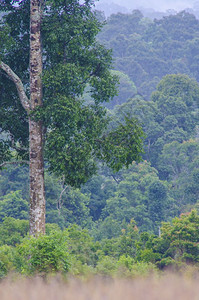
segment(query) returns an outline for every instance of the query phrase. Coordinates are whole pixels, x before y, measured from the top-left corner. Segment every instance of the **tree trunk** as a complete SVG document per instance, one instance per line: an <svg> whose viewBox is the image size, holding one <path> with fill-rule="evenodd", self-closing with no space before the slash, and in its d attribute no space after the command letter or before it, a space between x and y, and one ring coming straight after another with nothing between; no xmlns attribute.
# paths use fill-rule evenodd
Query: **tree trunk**
<svg viewBox="0 0 199 300"><path fill-rule="evenodd" d="M43 129L42 122L34 120L30 115L29 122L29 145L30 167L30 234L34 236L41 233L44 234L45 232L45 201L44 178L43 144ZM42 59L41 36L41 19L42 15L41 8L41 0L31 0L30 3L30 100L31 110L33 110L39 106L42 106L42 83L41 79L42 69Z"/></svg>

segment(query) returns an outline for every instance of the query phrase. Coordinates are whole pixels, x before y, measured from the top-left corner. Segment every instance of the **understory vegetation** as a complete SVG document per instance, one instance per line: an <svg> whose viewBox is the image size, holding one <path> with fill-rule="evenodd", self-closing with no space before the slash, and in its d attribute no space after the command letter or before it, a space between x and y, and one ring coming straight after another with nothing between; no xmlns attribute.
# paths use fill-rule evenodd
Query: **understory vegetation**
<svg viewBox="0 0 199 300"><path fill-rule="evenodd" d="M0 227L0 277L2 278L12 272L24 275L31 276L40 275L45 277L50 274L54 274L59 273L63 275L70 274L76 276L84 276L99 275L113 277L120 277L131 278L139 276L147 276L151 274L156 274L168 268L175 271L180 271L184 270L189 266L195 266L195 272L199 271L199 234L198 230L199 224L199 217L195 210L188 214L183 214L178 218L174 218L172 223L168 222L163 223L161 228L159 236L145 232L140 232L133 218L126 228L123 228L121 234L117 237L95 241L88 231L76 225L72 225L62 231L56 224L47 224L46 228L47 234L36 237L32 237L28 236L28 221L18 220L11 217L5 218Z"/></svg>

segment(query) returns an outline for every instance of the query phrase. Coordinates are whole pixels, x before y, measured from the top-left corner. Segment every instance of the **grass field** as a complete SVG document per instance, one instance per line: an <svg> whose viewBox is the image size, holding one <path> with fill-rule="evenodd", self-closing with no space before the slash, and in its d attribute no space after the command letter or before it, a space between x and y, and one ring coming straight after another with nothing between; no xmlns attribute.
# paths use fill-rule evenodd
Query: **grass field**
<svg viewBox="0 0 199 300"><path fill-rule="evenodd" d="M78 300L199 300L199 276L195 275L195 277L189 278L182 276L171 274L167 274L159 278L148 278L142 279L140 278L128 280L116 279L103 279L95 278L85 281L75 279L71 279L64 282L58 278L55 278L47 282L38 278L32 279L7 279L0 282L0 299L3 300Z"/></svg>

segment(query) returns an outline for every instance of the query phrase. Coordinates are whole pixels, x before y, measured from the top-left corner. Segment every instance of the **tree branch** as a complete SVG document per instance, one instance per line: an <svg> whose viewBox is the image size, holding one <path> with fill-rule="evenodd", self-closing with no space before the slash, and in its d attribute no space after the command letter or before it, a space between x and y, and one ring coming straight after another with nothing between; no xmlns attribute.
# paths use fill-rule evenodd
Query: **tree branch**
<svg viewBox="0 0 199 300"><path fill-rule="evenodd" d="M30 110L30 103L28 98L25 92L23 84L19 77L15 74L9 66L1 61L0 62L0 69L1 69L6 72L6 73L10 79L11 80L14 82L17 89L20 100L23 107L27 112L27 114Z"/></svg>
<svg viewBox="0 0 199 300"><path fill-rule="evenodd" d="M12 165L21 164L29 164L29 161L22 160L20 161L14 161L2 162L4 163L0 164L0 168L3 167L8 164Z"/></svg>
<svg viewBox="0 0 199 300"><path fill-rule="evenodd" d="M57 202L57 208L59 212L59 216L60 215L60 211L62 207L62 196L63 194L66 190L67 189L69 188L68 184L67 186L63 187L63 189L60 194L59 198Z"/></svg>
<svg viewBox="0 0 199 300"><path fill-rule="evenodd" d="M111 176L118 185L120 182L115 176L114 174L111 174Z"/></svg>

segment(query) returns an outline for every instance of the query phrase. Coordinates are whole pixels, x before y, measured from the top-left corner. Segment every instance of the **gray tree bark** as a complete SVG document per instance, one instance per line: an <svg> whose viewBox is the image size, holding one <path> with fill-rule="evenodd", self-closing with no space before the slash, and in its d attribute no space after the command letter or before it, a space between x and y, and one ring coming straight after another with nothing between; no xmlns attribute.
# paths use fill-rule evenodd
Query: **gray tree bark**
<svg viewBox="0 0 199 300"><path fill-rule="evenodd" d="M30 117L29 120L29 148L30 170L30 235L36 235L41 233L45 234L45 198L44 175L43 143L43 127L41 121L36 121ZM33 110L39 106L42 106L42 82L41 78L42 72L42 56L41 33L41 25L42 13L41 9L42 1L38 0L31 0L30 3L30 100L31 110Z"/></svg>

